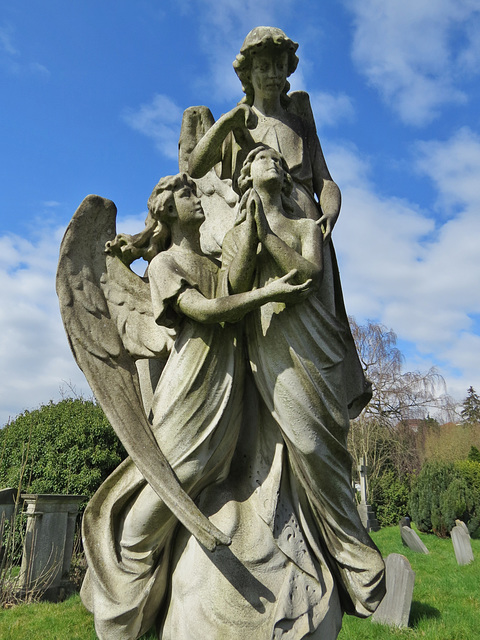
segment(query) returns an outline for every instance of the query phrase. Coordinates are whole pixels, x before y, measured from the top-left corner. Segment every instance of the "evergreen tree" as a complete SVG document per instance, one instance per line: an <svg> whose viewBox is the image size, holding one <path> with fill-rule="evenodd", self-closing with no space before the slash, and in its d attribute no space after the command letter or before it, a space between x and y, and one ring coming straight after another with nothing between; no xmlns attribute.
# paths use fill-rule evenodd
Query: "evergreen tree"
<svg viewBox="0 0 480 640"><path fill-rule="evenodd" d="M480 423L480 398L471 385L468 390L467 395L462 404L461 416L464 423Z"/></svg>

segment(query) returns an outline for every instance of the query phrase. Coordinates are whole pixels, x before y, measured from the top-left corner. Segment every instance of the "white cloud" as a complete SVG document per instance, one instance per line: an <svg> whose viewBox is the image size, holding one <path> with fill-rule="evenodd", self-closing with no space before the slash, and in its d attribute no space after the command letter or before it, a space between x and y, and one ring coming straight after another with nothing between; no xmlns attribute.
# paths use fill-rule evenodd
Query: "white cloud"
<svg viewBox="0 0 480 640"><path fill-rule="evenodd" d="M29 73L46 76L50 75L49 70L43 65L37 62L27 61L22 60L21 54L14 43L14 28L9 24L0 25L0 65L10 73L18 74L23 73Z"/></svg>
<svg viewBox="0 0 480 640"><path fill-rule="evenodd" d="M353 58L359 69L377 89L385 100L407 124L422 125L433 119L444 104L466 102L467 98L458 83L466 73L477 73L480 60L480 45L478 33L480 26L480 5L469 0L366 0L359 2L352 0L343 0L354 16Z"/></svg>
<svg viewBox="0 0 480 640"><path fill-rule="evenodd" d="M62 230L45 230L33 240L26 240L16 235L0 236L0 286L2 294L2 304L0 308L0 378L2 382L0 389L0 426L25 409L35 408L41 403L61 399L61 390L70 384L86 397L91 395L83 375L76 365L70 352L60 316L57 298L55 292L55 273Z"/></svg>
<svg viewBox="0 0 480 640"><path fill-rule="evenodd" d="M379 195L369 178L369 169L354 150L340 147L329 151L329 164L333 175L342 187L343 197L342 214L334 232L348 312L362 322L369 318L377 320L394 330L400 338L410 344L426 366L437 365L446 378L450 392L462 395L470 384L480 389L480 340L475 320L480 315L480 298L478 291L480 268L478 199L480 194L480 163L470 162L470 179L465 179L471 191L466 190L456 200L464 205L455 213L436 220L413 203ZM461 166L455 174L455 157L450 153L465 137L464 131L445 143L432 141L421 146L419 166L429 167L439 191L439 201L455 192L455 178L462 175ZM450 157L452 176L448 163L441 164L445 157ZM472 188L476 180L477 189Z"/></svg>
<svg viewBox="0 0 480 640"><path fill-rule="evenodd" d="M355 118L355 113L352 101L348 95L341 93L335 95L324 92L311 92L310 96L312 108L314 112L317 129L321 130L326 127L336 125L340 122L351 121Z"/></svg>
<svg viewBox="0 0 480 640"><path fill-rule="evenodd" d="M128 108L124 110L122 117L127 124L133 128L153 140L157 149L168 158L176 160L178 157L178 137L183 113L179 106L167 96L160 94L156 94L150 102L142 105L137 108Z"/></svg>
<svg viewBox="0 0 480 640"><path fill-rule="evenodd" d="M201 47L209 62L209 70L205 75L209 80L203 78L197 82L200 89L209 93L215 100L224 101L240 100L241 95L241 85L232 68L232 64L239 50L244 38L251 29L259 25L270 26L277 26L290 12L295 10L295 3L291 0L244 0L240 2L236 0L183 0L182 5L184 11L197 12Z"/></svg>

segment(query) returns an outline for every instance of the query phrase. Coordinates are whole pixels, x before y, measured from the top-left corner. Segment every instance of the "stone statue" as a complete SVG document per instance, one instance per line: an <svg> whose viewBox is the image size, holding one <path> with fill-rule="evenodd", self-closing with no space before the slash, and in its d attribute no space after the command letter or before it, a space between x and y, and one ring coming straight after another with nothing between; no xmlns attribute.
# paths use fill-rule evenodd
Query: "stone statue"
<svg viewBox="0 0 480 640"><path fill-rule="evenodd" d="M344 612L368 617L384 596L383 559L361 524L351 490L351 460L345 445L350 418L358 414L371 395L356 354L346 315L330 236L340 209L340 192L329 175L318 140L307 94L288 94L287 77L296 69L296 45L278 29L259 27L248 35L234 65L247 97L216 123L205 106L186 110L180 136L180 174L161 179L150 197L145 230L134 236L115 233L115 205L99 196L87 196L76 213L63 239L56 283L63 319L74 355L129 455L94 495L84 515L84 544L89 566L81 597L94 616L99 640L135 640L156 623L161 640L219 639L336 639ZM149 262L143 279L129 268L139 256Z"/></svg>

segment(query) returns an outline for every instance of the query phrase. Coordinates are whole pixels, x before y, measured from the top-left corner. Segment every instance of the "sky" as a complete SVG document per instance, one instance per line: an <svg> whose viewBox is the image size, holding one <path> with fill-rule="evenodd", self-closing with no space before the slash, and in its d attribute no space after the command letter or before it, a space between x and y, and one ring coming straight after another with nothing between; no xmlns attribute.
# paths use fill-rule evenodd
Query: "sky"
<svg viewBox="0 0 480 640"><path fill-rule="evenodd" d="M95 193L115 201L118 209L117 230L133 233L143 228L148 196L160 177L178 172L177 145L183 110L192 105L208 105L215 118L233 108L244 94L231 65L248 31L258 25L278 26L299 44L299 66L290 80L293 90L308 90L328 168L342 191L342 211L333 233L347 310L361 325L370 319L396 331L406 371L426 371L435 366L445 380L448 393L461 403L470 385L480 392L480 0L203 0L28 0L0 4L0 425L21 412L72 394L92 396L70 353L60 317L54 284L60 241L72 215L86 194Z"/></svg>

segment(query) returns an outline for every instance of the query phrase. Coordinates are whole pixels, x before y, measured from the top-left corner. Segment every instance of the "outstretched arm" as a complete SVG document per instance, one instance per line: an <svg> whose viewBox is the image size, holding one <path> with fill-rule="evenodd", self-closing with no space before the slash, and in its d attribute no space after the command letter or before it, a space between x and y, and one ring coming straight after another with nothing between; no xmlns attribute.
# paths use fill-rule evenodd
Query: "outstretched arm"
<svg viewBox="0 0 480 640"><path fill-rule="evenodd" d="M188 317L203 324L208 324L224 322L236 322L240 320L250 311L270 301L290 303L296 302L307 296L311 288L311 280L295 285L289 283L295 277L297 272L291 271L284 276L259 289L214 299L207 299L196 289L190 288L184 291L177 300L177 305L180 311Z"/></svg>
<svg viewBox="0 0 480 640"><path fill-rule="evenodd" d="M189 156L188 169L189 175L193 178L201 178L216 164L221 160L221 149L223 142L229 133L233 130L240 139L246 135L246 129L254 126L254 115L250 108L246 105L239 105L219 118L216 122L205 134L198 143Z"/></svg>

